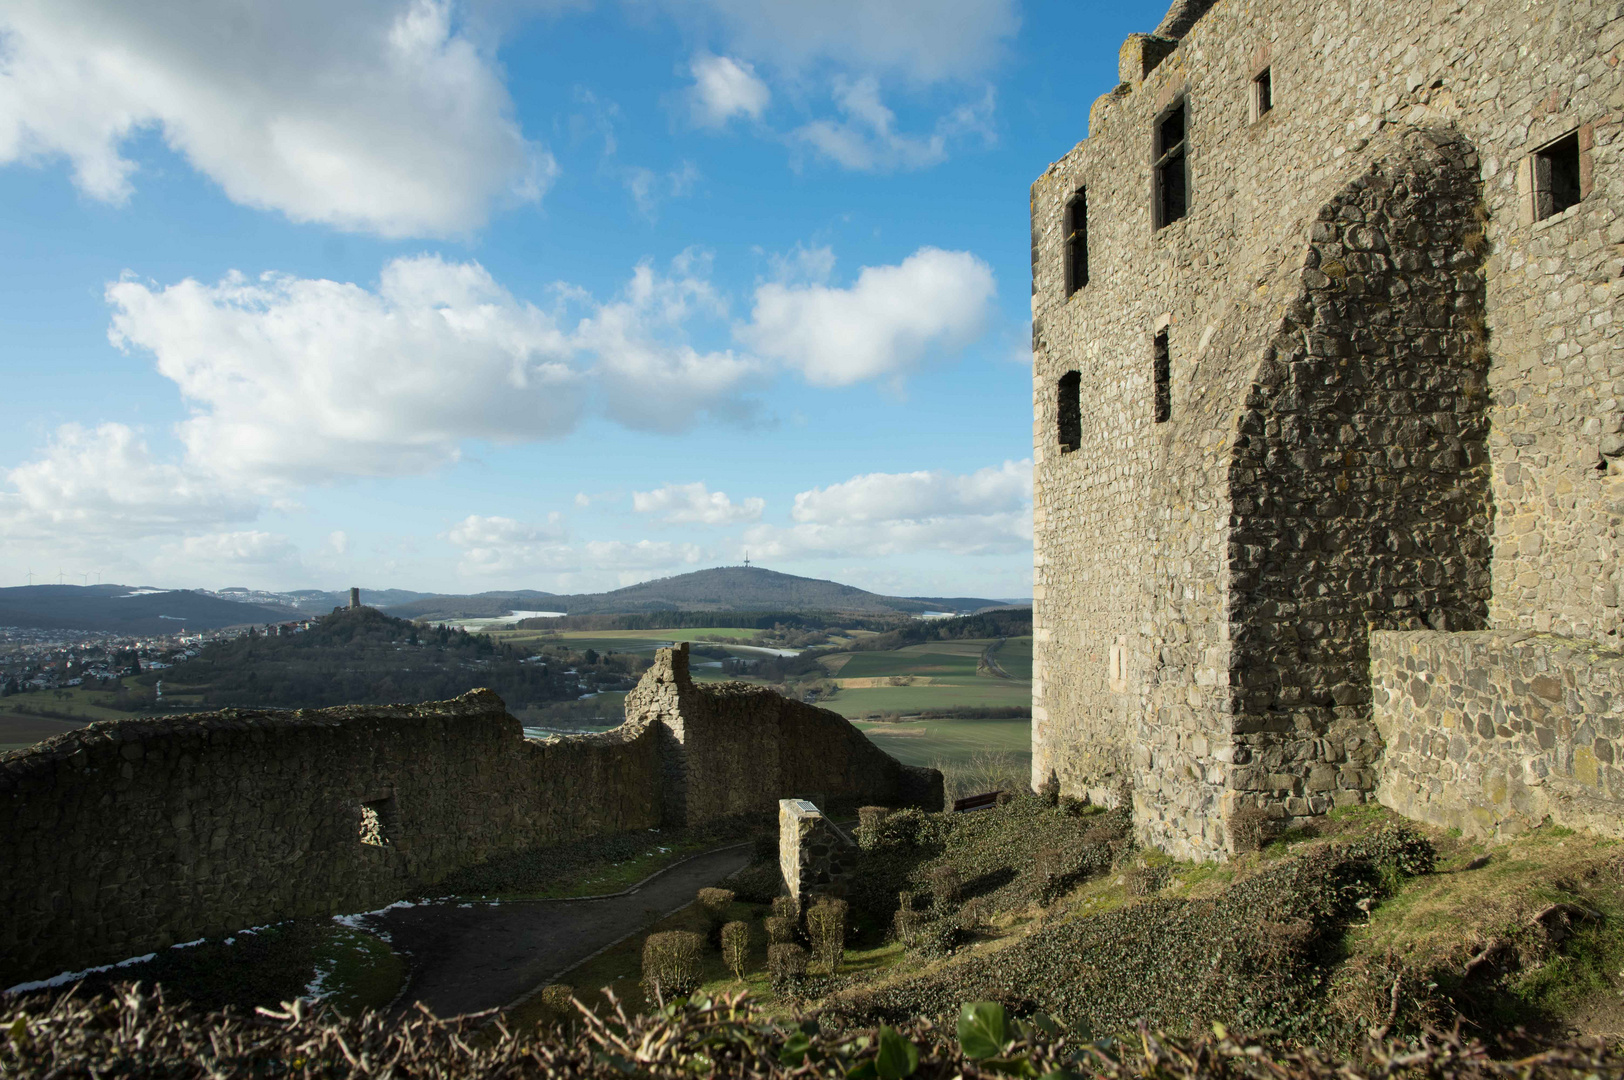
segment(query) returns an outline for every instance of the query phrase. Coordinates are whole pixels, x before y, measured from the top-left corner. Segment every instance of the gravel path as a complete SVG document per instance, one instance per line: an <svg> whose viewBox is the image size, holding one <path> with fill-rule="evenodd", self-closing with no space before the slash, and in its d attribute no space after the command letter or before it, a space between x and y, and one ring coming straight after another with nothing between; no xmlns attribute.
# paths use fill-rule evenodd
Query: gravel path
<svg viewBox="0 0 1624 1080"><path fill-rule="evenodd" d="M613 943L693 901L698 890L714 884L747 864L751 851L744 845L701 854L671 867L626 894L602 899L529 901L495 904L435 903L389 909L362 919L368 929L387 934L396 950L406 955L412 969L398 1004L407 1008L419 1001L441 1018L504 1006Z"/></svg>

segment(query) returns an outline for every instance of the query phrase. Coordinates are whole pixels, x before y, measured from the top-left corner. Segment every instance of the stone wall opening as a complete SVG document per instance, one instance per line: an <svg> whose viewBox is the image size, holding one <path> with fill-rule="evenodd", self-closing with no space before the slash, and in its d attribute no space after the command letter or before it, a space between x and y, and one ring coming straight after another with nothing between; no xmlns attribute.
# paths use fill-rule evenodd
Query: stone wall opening
<svg viewBox="0 0 1624 1080"><path fill-rule="evenodd" d="M1581 155L1579 133L1574 130L1533 153L1534 218L1540 220L1554 216L1577 204L1581 198Z"/></svg>
<svg viewBox="0 0 1624 1080"><path fill-rule="evenodd" d="M359 839L363 845L386 847L393 843L398 821L396 802L392 793L364 801L360 805Z"/></svg>
<svg viewBox="0 0 1624 1080"><path fill-rule="evenodd" d="M1251 119L1254 123L1262 118L1273 109L1273 90L1271 68L1265 67L1251 79Z"/></svg>
<svg viewBox="0 0 1624 1080"><path fill-rule="evenodd" d="M1068 297L1088 284L1088 248L1086 188L1079 188L1068 202L1066 208L1064 256L1065 262L1065 290Z"/></svg>
<svg viewBox="0 0 1624 1080"><path fill-rule="evenodd" d="M1188 207L1188 160L1186 140L1186 101L1181 99L1160 116L1156 124L1154 144L1155 178L1155 227L1159 229L1185 217Z"/></svg>
<svg viewBox="0 0 1624 1080"><path fill-rule="evenodd" d="M1081 376L1079 371L1070 371L1061 376L1057 384L1058 443L1063 453L1074 451L1081 446Z"/></svg>
<svg viewBox="0 0 1624 1080"><path fill-rule="evenodd" d="M1164 329L1155 335L1153 343L1153 416L1155 423L1166 423L1171 417L1171 370L1168 332Z"/></svg>

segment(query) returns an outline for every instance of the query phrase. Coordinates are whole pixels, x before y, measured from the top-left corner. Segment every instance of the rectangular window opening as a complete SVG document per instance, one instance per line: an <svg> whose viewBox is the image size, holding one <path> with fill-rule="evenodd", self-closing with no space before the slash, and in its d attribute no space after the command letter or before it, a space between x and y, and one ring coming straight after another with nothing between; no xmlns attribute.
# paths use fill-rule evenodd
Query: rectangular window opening
<svg viewBox="0 0 1624 1080"><path fill-rule="evenodd" d="M1181 100L1158 120L1155 135L1155 227L1159 229L1186 216L1188 202L1188 182L1185 102Z"/></svg>
<svg viewBox="0 0 1624 1080"><path fill-rule="evenodd" d="M1153 368L1154 398L1154 421L1159 424L1167 422L1171 417L1170 355L1168 335L1165 330L1156 334L1154 341Z"/></svg>
<svg viewBox="0 0 1624 1080"><path fill-rule="evenodd" d="M395 798L391 795L383 798L361 802L360 807L359 840L362 844L380 847L388 846L394 841L397 819Z"/></svg>
<svg viewBox="0 0 1624 1080"><path fill-rule="evenodd" d="M1254 121L1260 119L1273 108L1272 94L1272 77L1270 68L1265 68L1252 79L1252 117Z"/></svg>
<svg viewBox="0 0 1624 1080"><path fill-rule="evenodd" d="M1573 132L1536 151L1533 156L1533 181L1536 221L1556 215L1577 204L1581 198L1581 158L1578 132Z"/></svg>
<svg viewBox="0 0 1624 1080"><path fill-rule="evenodd" d="M1070 370L1058 380L1057 396L1058 442L1063 453L1077 450L1080 446L1081 432L1080 372Z"/></svg>
<svg viewBox="0 0 1624 1080"><path fill-rule="evenodd" d="M1066 209L1065 271L1066 293L1068 297L1088 284L1088 254L1086 189L1080 188L1068 203Z"/></svg>

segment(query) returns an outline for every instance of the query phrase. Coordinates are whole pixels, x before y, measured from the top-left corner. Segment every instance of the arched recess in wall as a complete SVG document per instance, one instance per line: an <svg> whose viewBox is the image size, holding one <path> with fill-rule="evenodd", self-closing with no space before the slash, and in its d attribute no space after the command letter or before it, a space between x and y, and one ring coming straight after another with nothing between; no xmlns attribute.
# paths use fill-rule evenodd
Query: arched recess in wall
<svg viewBox="0 0 1624 1080"><path fill-rule="evenodd" d="M1291 816L1316 814L1372 788L1379 741L1369 722L1368 632L1373 628L1482 629L1490 595L1491 500L1486 442L1488 349L1482 272L1484 212L1474 149L1451 131L1411 129L1317 213L1297 295L1264 353L1240 416L1228 472L1232 509L1229 550L1231 669L1235 757L1232 809L1245 803L1271 804Z"/></svg>

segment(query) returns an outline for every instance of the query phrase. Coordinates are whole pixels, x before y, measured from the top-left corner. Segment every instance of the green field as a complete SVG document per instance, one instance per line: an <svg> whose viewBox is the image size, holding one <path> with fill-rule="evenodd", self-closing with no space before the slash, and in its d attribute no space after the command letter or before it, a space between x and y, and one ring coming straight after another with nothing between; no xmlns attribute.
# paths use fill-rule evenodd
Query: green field
<svg viewBox="0 0 1624 1080"><path fill-rule="evenodd" d="M978 658L988 642L935 642L892 651L854 652L840 665L836 674L840 678L863 678L902 675L975 677Z"/></svg>
<svg viewBox="0 0 1624 1080"><path fill-rule="evenodd" d="M889 723L854 722L875 744L903 763L914 765L929 765L941 762L952 764L964 763L977 753L992 752L1017 756L1023 767L1029 767L1031 752L1030 722L1026 720L926 720Z"/></svg>

